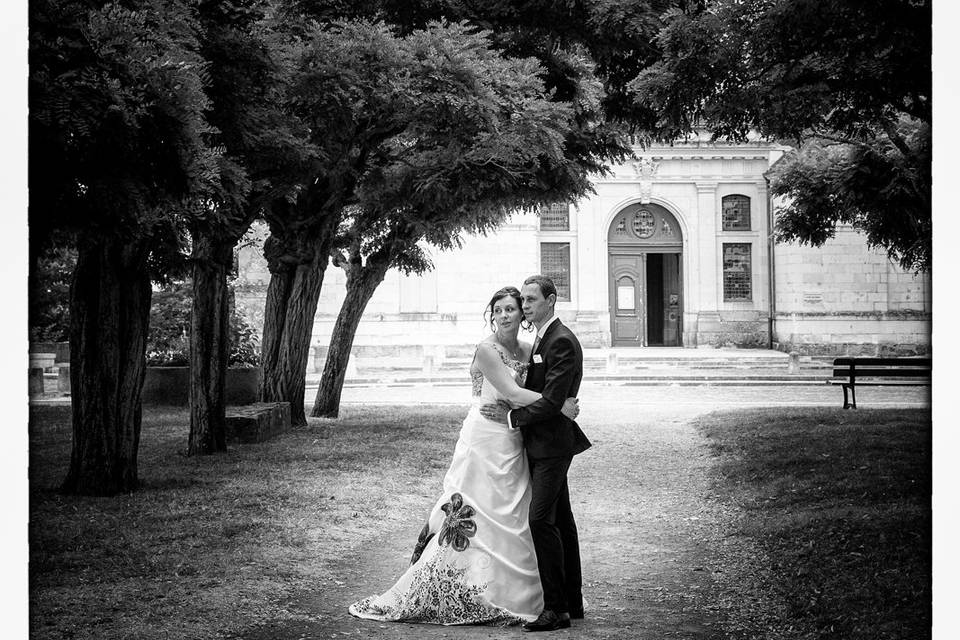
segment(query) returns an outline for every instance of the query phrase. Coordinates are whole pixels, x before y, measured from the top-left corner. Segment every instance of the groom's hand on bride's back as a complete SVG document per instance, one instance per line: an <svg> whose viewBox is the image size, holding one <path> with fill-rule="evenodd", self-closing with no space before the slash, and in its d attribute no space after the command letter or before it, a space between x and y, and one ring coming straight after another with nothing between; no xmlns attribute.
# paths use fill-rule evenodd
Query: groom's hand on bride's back
<svg viewBox="0 0 960 640"><path fill-rule="evenodd" d="M512 408L506 401L499 400L495 403L484 404L480 406L480 412L483 417L491 421L507 425L507 413Z"/></svg>
<svg viewBox="0 0 960 640"><path fill-rule="evenodd" d="M483 417L491 421L503 424L508 424L507 417L508 411L512 408L510 404L502 400L499 400L495 403L489 403L480 406L480 412ZM561 408L560 413L572 420L576 419L579 413L579 408L578 399L574 397L569 397L565 401Z"/></svg>

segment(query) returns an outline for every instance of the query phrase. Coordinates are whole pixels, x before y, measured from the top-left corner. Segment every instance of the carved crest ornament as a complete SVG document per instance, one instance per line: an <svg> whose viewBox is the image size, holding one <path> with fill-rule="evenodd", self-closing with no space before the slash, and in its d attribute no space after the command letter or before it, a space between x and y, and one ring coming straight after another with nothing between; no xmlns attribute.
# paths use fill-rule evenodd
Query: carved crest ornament
<svg viewBox="0 0 960 640"><path fill-rule="evenodd" d="M640 194L640 202L647 205L651 201L653 181L661 164L648 157L642 157L637 162L631 163L635 174L639 178Z"/></svg>

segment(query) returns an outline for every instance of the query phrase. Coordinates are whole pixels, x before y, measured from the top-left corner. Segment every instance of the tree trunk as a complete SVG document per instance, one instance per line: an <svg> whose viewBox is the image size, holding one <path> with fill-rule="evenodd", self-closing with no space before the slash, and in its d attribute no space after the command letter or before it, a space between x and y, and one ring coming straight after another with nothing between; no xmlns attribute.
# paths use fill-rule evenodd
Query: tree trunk
<svg viewBox="0 0 960 640"><path fill-rule="evenodd" d="M336 418L339 414L340 400L353 341L364 310L376 289L383 280L388 268L388 262L370 264L366 267L357 267L356 275L352 276L348 267L347 291L331 336L323 373L312 411L310 416Z"/></svg>
<svg viewBox="0 0 960 640"><path fill-rule="evenodd" d="M263 365L259 395L262 402L288 401L291 406L291 424L295 426L305 425L305 378L314 321L328 257L331 236L311 244L307 241L297 242L302 249L296 252L284 251L283 241L271 235L263 249L271 272L266 301L263 340Z"/></svg>
<svg viewBox="0 0 960 640"><path fill-rule="evenodd" d="M106 496L135 490L138 484L137 459L142 414L140 397L146 369L145 353L151 302L151 287L147 261L148 251L141 245L123 239L102 237L81 237L78 243L78 258L70 293L70 337L73 441L70 468L62 486L64 493Z"/></svg>
<svg viewBox="0 0 960 640"><path fill-rule="evenodd" d="M225 388L230 346L229 339L229 308L227 274L232 264L232 249L235 242L212 239L199 234L194 240L193 261L193 299L191 320L189 401L191 414L188 455L209 454L226 450L225 405Z"/></svg>

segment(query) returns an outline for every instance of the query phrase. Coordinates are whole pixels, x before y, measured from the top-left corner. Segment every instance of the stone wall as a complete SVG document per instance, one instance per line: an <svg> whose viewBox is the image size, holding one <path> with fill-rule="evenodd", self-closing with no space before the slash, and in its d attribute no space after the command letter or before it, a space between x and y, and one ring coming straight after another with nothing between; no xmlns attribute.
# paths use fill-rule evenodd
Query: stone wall
<svg viewBox="0 0 960 640"><path fill-rule="evenodd" d="M744 311L726 311L715 313L701 312L697 319L697 329L695 335L696 344L686 346L706 347L769 348L769 315L758 310L746 310Z"/></svg>
<svg viewBox="0 0 960 640"><path fill-rule="evenodd" d="M906 272L888 258L885 252L868 248L863 235L848 227L840 228L835 237L819 248L789 244L776 245L775 250L776 307L775 322L775 341L779 349L826 355L851 355L926 354L930 349L931 296L929 275Z"/></svg>

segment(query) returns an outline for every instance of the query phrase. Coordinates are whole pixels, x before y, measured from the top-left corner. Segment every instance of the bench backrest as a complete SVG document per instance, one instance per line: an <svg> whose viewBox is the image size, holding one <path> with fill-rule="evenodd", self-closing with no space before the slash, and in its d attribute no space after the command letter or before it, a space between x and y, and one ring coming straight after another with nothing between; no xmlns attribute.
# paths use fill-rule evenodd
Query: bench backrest
<svg viewBox="0 0 960 640"><path fill-rule="evenodd" d="M867 357L843 357L834 359L833 364L833 376L838 377L931 377L932 358L889 358Z"/></svg>

